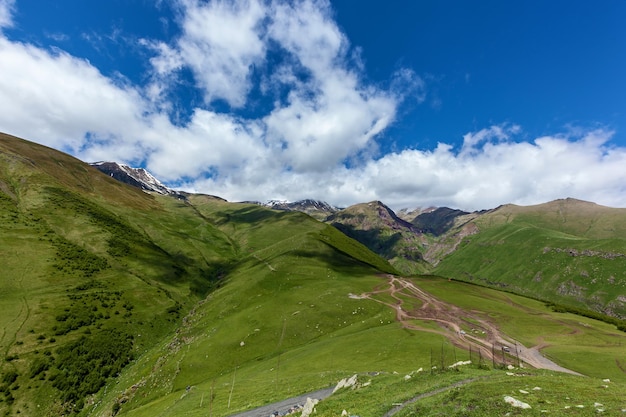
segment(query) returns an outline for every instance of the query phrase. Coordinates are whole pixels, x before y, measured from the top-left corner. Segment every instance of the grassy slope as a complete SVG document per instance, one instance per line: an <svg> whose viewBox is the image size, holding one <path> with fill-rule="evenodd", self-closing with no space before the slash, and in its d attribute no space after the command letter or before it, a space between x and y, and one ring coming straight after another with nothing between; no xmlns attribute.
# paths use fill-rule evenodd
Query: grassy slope
<svg viewBox="0 0 626 417"><path fill-rule="evenodd" d="M81 408L83 394L91 392L108 376L115 374L130 356L141 357L180 325L181 317L232 273L232 282L239 276L257 275L256 265L268 270L286 248L290 251L291 269L310 270L307 275L315 277L320 267L326 272L327 265L349 277L358 277L375 269L395 272L385 261L332 228L299 213L279 213L256 206L204 204L208 197L194 195L195 206L167 197L151 196L115 181L73 158L48 148L3 135L0 144L0 215L4 221L0 225L0 253L3 263L0 279L0 303L4 313L1 319L0 412L11 414L58 415L76 404ZM79 346L94 346L100 358L93 358L75 348ZM242 279L236 297L255 287ZM274 281L267 279L260 285L273 294ZM327 313L329 317L342 317L341 313ZM79 362L82 369L72 369Z"/></svg>
<svg viewBox="0 0 626 417"><path fill-rule="evenodd" d="M560 200L543 205L529 207L505 206L474 220L481 233L466 237L457 250L443 260L434 271L438 274L474 282L564 304L591 309L618 317L626 317L626 303L623 297L626 292L626 210L608 208L574 200Z"/></svg>
<svg viewBox="0 0 626 417"><path fill-rule="evenodd" d="M367 371L373 364L370 359L376 355L382 368L396 364L404 366L414 360L394 355L396 349L406 350L414 336L398 331L390 312L374 303L366 303L348 298L349 293L367 291L380 282L372 265L389 270L388 264L339 232L300 213L277 213L254 205L244 206L212 201L206 197L196 196L190 199L202 214L211 218L238 243L242 259L230 273L224 286L217 290L188 317L174 338L149 354L125 374L121 388L110 392L103 403L123 402L122 411L132 415L151 415L165 408L170 415L201 415L207 411L196 399L180 400L187 386L204 393L214 390L214 412L221 415L301 392L329 385L346 372ZM107 415L109 409L96 407L93 415ZM437 347L442 338L426 336ZM381 349L380 339L390 343ZM231 392L233 378L237 388Z"/></svg>
<svg viewBox="0 0 626 417"><path fill-rule="evenodd" d="M89 379L83 375L69 387L65 386L63 352L83 337L88 341L111 335L104 345L110 344L122 362L128 353L135 355L151 347L174 328L183 313L215 286L221 269L235 257L230 241L224 234L199 216L171 199L153 197L106 177L80 161L45 147L3 135L0 139L0 231L0 305L4 314L0 317L0 351L3 359L0 363L0 412L36 414L35 404L54 415L62 412L64 393L90 389L78 381ZM117 339L132 338L134 346L130 352ZM53 388L54 380L62 389ZM108 334L119 329L121 333Z"/></svg>
<svg viewBox="0 0 626 417"><path fill-rule="evenodd" d="M338 416L345 409L349 415L358 415L362 417L380 417L396 404L400 404L420 396L425 397L405 406L395 417L417 416L483 416L523 415L528 416L552 415L565 416L587 416L600 414L611 415L621 415L626 407L626 401L622 395L626 387L623 382L608 382L595 378L583 378L541 371L515 370L511 372L478 370L471 367L461 367L459 371L451 371L434 377L427 373L414 374L407 381L403 375L385 374L376 376L362 375L358 379L364 385L358 385L355 390L343 390L317 405L315 415L321 417ZM515 408L503 401L507 395L531 405L530 409Z"/></svg>
<svg viewBox="0 0 626 417"><path fill-rule="evenodd" d="M41 147L2 137L1 216L0 253L7 268L0 273L2 320L2 383L8 391L0 405L0 411L15 415L60 415L63 405L51 377L60 375L54 364L81 336L107 344L100 336L109 328L133 337L134 360L103 390L87 401L81 414L109 416L118 407L121 415L137 416L224 415L325 386L351 374L378 371L392 375L430 366L432 352L445 351L446 362L463 355L438 335L405 331L394 321L394 311L372 301L351 299L348 294L366 292L381 284L379 270L394 272L391 267L361 245L303 214L279 213L255 206L231 204L204 196L191 196L192 207L170 198L152 197L111 181L105 175L91 175L83 163ZM464 284L426 279L419 282L436 295L469 308L481 309L519 340L530 343L544 340L554 345L545 351L568 366L593 375L624 379L618 365L624 335L591 320L549 312L539 303ZM67 321L57 321L59 315L89 316L90 311L96 315L94 321L60 335L53 335ZM406 397L392 379L382 387L384 398ZM580 364L584 347L594 348L594 364ZM444 385L448 377L439 375L422 382L428 386ZM32 375L34 364L49 361L50 368ZM112 346L124 345L124 338L113 333ZM577 329L571 335L554 329Z"/></svg>
<svg viewBox="0 0 626 417"><path fill-rule="evenodd" d="M445 386L451 382L479 376L488 378L487 388L470 384L466 395L448 399L450 410L463 409L488 398L483 405L496 414L507 408L500 404L501 397L531 384L549 388L557 384L560 388L543 394L533 405L540 406L541 401L555 401L552 405L545 405L550 411L577 401L588 407L596 401L612 408L623 406L615 395L626 382L626 373L621 369L626 335L603 323L570 314L554 313L537 301L468 284L435 278L414 279L418 285L441 298L469 310L480 311L514 338L529 346L544 344L543 352L554 360L591 377L572 377L540 372L524 373L538 376L512 384L501 372L470 369L460 373L423 375L407 385L401 377L420 368L429 369L432 362L449 364L469 358L468 353L454 348L438 335L404 330L393 320L392 310L371 301L350 299L346 294L368 291L382 284L383 280L364 269L361 276L343 273L323 262L304 263L290 251L307 241L292 238L280 256L275 246L272 259L254 257L235 271L228 282L188 317L183 328L166 343L143 357L123 375L119 384L106 394L93 410L92 415L105 416L116 401L122 401L120 413L128 416L226 415L334 384L340 379L359 373L361 379L379 381L369 373L381 372L380 385L331 398L318 408L319 415L336 415L346 408L360 416L379 416L396 402L403 401L428 389ZM613 380L609 396L600 388L605 377ZM570 402L563 392L575 392ZM588 391L581 390L591 382L595 385Z"/></svg>

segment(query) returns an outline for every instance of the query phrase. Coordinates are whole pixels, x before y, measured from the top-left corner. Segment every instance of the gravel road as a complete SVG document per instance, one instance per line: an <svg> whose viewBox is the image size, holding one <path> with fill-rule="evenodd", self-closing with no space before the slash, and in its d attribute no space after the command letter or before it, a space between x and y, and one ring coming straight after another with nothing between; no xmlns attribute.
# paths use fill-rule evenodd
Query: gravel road
<svg viewBox="0 0 626 417"><path fill-rule="evenodd" d="M334 390L334 386L332 387L305 394L275 403L244 412L231 415L227 417L268 417L275 412L284 413L291 407L298 405L304 405L308 397L315 399L322 400L330 396Z"/></svg>

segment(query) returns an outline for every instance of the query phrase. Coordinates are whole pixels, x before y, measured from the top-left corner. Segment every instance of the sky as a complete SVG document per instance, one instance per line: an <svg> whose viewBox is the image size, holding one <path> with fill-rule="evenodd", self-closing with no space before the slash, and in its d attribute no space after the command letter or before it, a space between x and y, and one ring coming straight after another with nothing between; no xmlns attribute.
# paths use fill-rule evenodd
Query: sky
<svg viewBox="0 0 626 417"><path fill-rule="evenodd" d="M0 131L55 148L89 162L108 160L145 168L172 188L221 196L230 201L319 199L340 207L378 199L394 209L443 206L468 210L490 209L506 203L529 205L569 197L626 208L626 2L619 0L587 1L501 0L470 1L278 0L0 0Z"/></svg>

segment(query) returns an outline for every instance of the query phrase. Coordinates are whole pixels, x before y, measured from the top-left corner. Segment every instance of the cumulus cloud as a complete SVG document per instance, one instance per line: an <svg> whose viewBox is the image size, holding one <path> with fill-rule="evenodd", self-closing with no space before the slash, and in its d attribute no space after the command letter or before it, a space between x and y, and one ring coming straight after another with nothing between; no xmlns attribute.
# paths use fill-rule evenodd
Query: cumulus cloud
<svg viewBox="0 0 626 417"><path fill-rule="evenodd" d="M292 56L299 65L292 68L282 68L284 78L294 83L294 71L303 70L310 76L303 81L296 81L284 104L277 107L265 119L267 126L267 142L281 150L282 164L298 172L321 172L334 168L347 158L356 156L360 153L371 151L375 144L372 139L393 122L398 104L403 99L402 95L380 90L372 86L363 86L357 72L349 68L349 43L332 19L332 12L327 1L302 1L293 3L273 3L271 11L272 20L267 35Z"/></svg>
<svg viewBox="0 0 626 417"><path fill-rule="evenodd" d="M183 9L182 28L183 34L178 43L177 47L180 58L192 71L199 86L204 92L205 100L209 103L216 99L223 99L230 105L237 108L245 104L247 94L251 87L250 75L254 65L259 64L265 55L266 45L262 38L261 21L266 14L258 0L242 0L238 1L216 0L208 3L195 0L181 0Z"/></svg>
<svg viewBox="0 0 626 417"><path fill-rule="evenodd" d="M0 96L11 99L0 100L0 130L72 153L85 161L112 160L144 166L169 184L187 190L219 195L232 201L317 198L341 206L378 199L396 208L441 205L469 210L491 208L503 203L532 204L569 196L615 206L626 206L626 148L610 145L614 132L606 128L584 129L568 127L557 134L526 140L522 125L508 124L494 125L463 135L461 147L441 143L432 150L406 149L380 156L375 139L396 120L399 108L405 100L424 101L425 82L409 68L390 74L389 89L365 82L357 52L335 23L328 0L264 1L180 0L179 37L166 41L143 39L140 44L153 54L146 85L131 85L122 77L108 78L89 62L60 50L12 41L0 32ZM190 71L206 104L192 109L184 124L173 123L168 93L184 68ZM255 88L269 100L270 106L254 113L236 110L249 105ZM0 0L0 27L11 25L13 1ZM229 110L216 111L216 102L226 103Z"/></svg>
<svg viewBox="0 0 626 417"><path fill-rule="evenodd" d="M506 139L496 136L475 146L472 153L456 150L450 145L442 144L430 151L411 149L388 154L378 159L371 159L361 166L349 168L342 166L323 172L271 171L269 167L251 164L243 166L232 175L216 178L207 178L185 185L190 190L212 192L233 201L277 199L295 200L307 198L317 198L342 206L373 200L381 200L395 209L435 206L445 206L469 210L489 209L505 203L525 205L542 203L559 198L572 197L618 207L626 207L625 183L626 149L609 145L614 132L606 129L591 129L574 133L570 131L529 141L521 141L513 134L508 134ZM487 131L506 131L510 126L490 126ZM260 178L258 172L272 172L270 179ZM467 134L477 136L479 131Z"/></svg>
<svg viewBox="0 0 626 417"><path fill-rule="evenodd" d="M376 161L372 160L363 168L353 173L360 178L366 178L376 196L396 208L435 205L444 205L470 210L492 208L504 203L535 204L563 197L574 197L614 206L626 206L626 196L624 192L626 173L620 166L626 165L626 149L608 145L615 132L604 129L596 129L541 137L531 141L515 141L514 133L520 132L521 127L493 126L482 130L465 134L463 148L456 152L451 145L441 144L433 151L408 150L387 155Z"/></svg>
<svg viewBox="0 0 626 417"><path fill-rule="evenodd" d="M0 100L0 118L2 129L75 154L95 142L111 142L127 151L133 146L131 138L125 137L122 142L121 126L135 127L143 111L141 97L133 87L117 85L84 60L76 58L62 51L47 51L32 45L14 42L0 36L0 96L11 99ZM133 160L133 151L125 157ZM119 143L113 140L119 136Z"/></svg>

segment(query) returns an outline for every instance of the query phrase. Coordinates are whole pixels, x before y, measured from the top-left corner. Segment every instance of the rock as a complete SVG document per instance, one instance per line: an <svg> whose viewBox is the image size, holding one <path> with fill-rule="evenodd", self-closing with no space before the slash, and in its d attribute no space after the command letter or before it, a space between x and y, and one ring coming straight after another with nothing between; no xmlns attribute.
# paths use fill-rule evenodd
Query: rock
<svg viewBox="0 0 626 417"><path fill-rule="evenodd" d="M351 377L347 379L345 378L338 382L338 383L334 389L333 392L334 393L339 390L343 388L352 387L356 385L357 380L357 376L356 374Z"/></svg>
<svg viewBox="0 0 626 417"><path fill-rule="evenodd" d="M303 417L307 417L311 415L314 411L315 409L315 404L316 406L319 402L320 401L316 399L312 399L309 397L304 405L301 416Z"/></svg>
<svg viewBox="0 0 626 417"><path fill-rule="evenodd" d="M458 367L458 366L467 365L471 364L471 361L467 360L469 361L459 361L447 367L451 369Z"/></svg>
<svg viewBox="0 0 626 417"><path fill-rule="evenodd" d="M519 408L526 409L530 409L531 407L529 404L525 403L514 398L510 396L504 396L504 401L514 407Z"/></svg>

